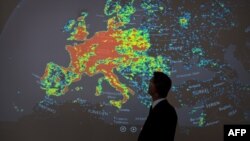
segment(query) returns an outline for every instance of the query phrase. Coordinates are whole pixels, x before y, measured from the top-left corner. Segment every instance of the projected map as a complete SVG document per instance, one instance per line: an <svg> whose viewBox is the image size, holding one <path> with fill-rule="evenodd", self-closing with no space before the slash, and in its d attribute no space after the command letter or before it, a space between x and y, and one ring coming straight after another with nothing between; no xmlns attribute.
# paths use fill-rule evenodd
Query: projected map
<svg viewBox="0 0 250 141"><path fill-rule="evenodd" d="M176 2L178 6L173 8L174 1L156 1L144 0L136 3L134 0L130 1L117 1L107 0L104 9L104 16L109 18L103 23L107 26L106 30L97 32L90 38L86 22L87 12L82 12L78 18L74 19L70 19L64 27L64 32L69 33L68 41L71 41L66 45L66 49L70 56L70 64L66 67L61 66L52 62L48 63L44 74L41 78L41 88L45 90L48 96L60 96L66 94L71 84L84 78L84 75L91 77L99 73L103 75L97 79L95 96L100 96L103 92L103 82L107 82L122 97L108 100L109 104L119 109L129 100L131 96L135 97L148 108L152 102L147 94L147 84L152 76L153 71L162 71L170 75L176 82L172 91L178 101L180 110L185 109L186 113L185 117L189 117L189 125L202 127L220 123L220 118L225 116L229 118L235 115L245 117L243 111L239 111L239 107L245 101L240 99L244 97L249 97L250 85L239 81L234 81L237 76L237 71L230 67L232 65L226 54L230 54L230 50L235 49L235 45L226 46L220 42L220 38L223 38L223 33L219 36L218 31L226 31L237 27L237 22L234 18L227 2L215 1L206 2L186 1ZM124 83L120 81L118 75L126 79ZM184 6L191 3L195 5L191 8ZM216 111L217 117L212 116L211 111ZM241 62L247 65L248 62Z"/></svg>
<svg viewBox="0 0 250 141"><path fill-rule="evenodd" d="M250 6L249 2L245 1L221 0L129 0L96 0L92 2L84 0L80 2L76 0L70 3L63 1L53 3L50 1L37 3L23 0L20 4L2 33L0 37L0 46L4 48L0 55L3 66L1 73L1 83L11 86L13 88L1 87L5 98L1 98L2 104L0 112L2 120L11 119L15 120L36 110L45 111L53 115L58 114L56 107L67 103L80 105L84 111L101 121L118 127L119 132L138 133L147 116L151 102L151 97L147 94L149 81L155 71L161 71L169 75L173 81L173 86L169 94L168 99L176 109L178 116L178 123L187 135L192 128L208 128L216 125L228 123L250 123L250 108L249 104L250 96L250 22L246 15ZM15 20L22 21L17 25ZM26 16L27 20L19 20Z"/></svg>
<svg viewBox="0 0 250 141"><path fill-rule="evenodd" d="M95 35L89 39L87 39L88 32L86 27L85 20L87 13L83 12L77 21L71 19L64 28L66 32L70 32L71 36L66 40L79 41L83 41L83 43L77 43L72 46L67 44L66 49L70 55L71 60L68 68L64 68L53 63L48 64L44 75L41 79L41 87L46 90L47 95L52 95L59 96L66 93L69 85L73 82L80 80L83 73L92 76L98 73L105 75L98 79L98 84L96 87L96 96L101 95L102 91L102 82L106 81L117 91L122 94L122 100L110 100L110 104L118 108L122 108L122 104L126 103L130 96L130 95L134 95L134 90L119 81L119 79L114 72L114 68L128 80L133 80L136 75L141 74L148 77L152 76L153 71L161 71L161 67L167 71L169 70L163 57L159 56L157 58L148 56L146 51L150 48L149 35L146 29L138 30L134 28L123 30L119 29L129 23L131 14L135 13L135 9L131 6L132 2L122 8L122 6L117 3L113 4L109 0L105 7L105 15L116 15L107 21L107 31L102 31L95 33Z"/></svg>

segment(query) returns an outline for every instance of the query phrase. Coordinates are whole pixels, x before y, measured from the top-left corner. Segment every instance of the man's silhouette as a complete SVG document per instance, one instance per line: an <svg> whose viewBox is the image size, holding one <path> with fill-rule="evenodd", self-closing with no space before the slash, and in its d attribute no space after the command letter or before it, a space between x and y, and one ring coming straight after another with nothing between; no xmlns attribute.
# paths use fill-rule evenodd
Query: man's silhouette
<svg viewBox="0 0 250 141"><path fill-rule="evenodd" d="M151 96L153 101L152 105L150 108L149 114L139 135L138 140L139 141L173 141L174 139L177 122L177 115L175 109L168 102L166 98L169 91L172 83L170 78L165 74L161 72L154 72L154 74L151 80L150 81L148 92Z"/></svg>

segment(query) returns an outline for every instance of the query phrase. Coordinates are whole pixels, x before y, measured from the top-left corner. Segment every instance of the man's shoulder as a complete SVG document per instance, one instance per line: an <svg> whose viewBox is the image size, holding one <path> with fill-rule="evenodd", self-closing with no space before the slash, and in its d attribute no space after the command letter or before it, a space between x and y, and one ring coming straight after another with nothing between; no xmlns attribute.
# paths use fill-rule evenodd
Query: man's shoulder
<svg viewBox="0 0 250 141"><path fill-rule="evenodd" d="M177 113L174 107L170 104L169 104L167 100L163 100L165 101L162 101L156 105L154 110L155 110L154 114L157 115L158 118L156 119L159 120L161 122L169 124L169 121L170 121L174 124L176 123L178 118ZM164 119L164 120L160 120L163 119ZM168 120L165 119L170 119Z"/></svg>
<svg viewBox="0 0 250 141"><path fill-rule="evenodd" d="M159 107L169 107L174 108L168 101L166 98L165 100L163 100L160 102L158 104Z"/></svg>
<svg viewBox="0 0 250 141"><path fill-rule="evenodd" d="M174 114L176 114L176 110L175 109L167 100L164 100L162 101L155 106L155 108L159 109L160 110L165 111L169 113L170 112Z"/></svg>

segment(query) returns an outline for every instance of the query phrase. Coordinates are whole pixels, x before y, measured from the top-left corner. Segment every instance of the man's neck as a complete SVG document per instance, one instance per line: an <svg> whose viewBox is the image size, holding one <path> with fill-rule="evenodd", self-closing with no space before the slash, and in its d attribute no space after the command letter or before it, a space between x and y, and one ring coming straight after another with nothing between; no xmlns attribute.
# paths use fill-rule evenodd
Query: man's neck
<svg viewBox="0 0 250 141"><path fill-rule="evenodd" d="M161 98L157 95L153 96L152 97L153 102Z"/></svg>

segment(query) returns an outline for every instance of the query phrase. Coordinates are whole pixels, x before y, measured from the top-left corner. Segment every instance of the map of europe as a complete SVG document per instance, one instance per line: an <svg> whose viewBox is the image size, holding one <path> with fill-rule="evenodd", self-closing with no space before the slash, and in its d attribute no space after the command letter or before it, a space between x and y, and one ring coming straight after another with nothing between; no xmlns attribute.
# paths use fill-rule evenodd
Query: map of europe
<svg viewBox="0 0 250 141"><path fill-rule="evenodd" d="M188 126L193 126L204 127L220 123L226 117L230 118L233 117L241 119L249 120L249 111L240 110L242 106L246 108L250 90L249 80L244 79L249 77L249 62L246 54L241 55L236 54L237 59L233 57L233 52L239 52L238 46L238 42L232 37L233 44L229 44L222 36L226 36L236 28L236 33L240 35L243 30L244 34L248 34L249 28L242 29L238 31L240 24L234 16L230 1L211 1L199 2L194 0L174 2L172 1L154 1L148 0L136 1L132 0L128 1L119 1L107 0L103 9L104 15L108 19L104 22L107 30L97 31L90 37L87 24L88 12L82 11L79 17L68 20L63 28L63 32L68 35L66 49L70 57L70 62L68 66L62 66L53 62L49 62L46 67L44 73L40 79L40 86L46 93L46 95L59 97L67 94L72 84L85 79L85 77L93 77L101 74L97 81L95 88L95 96L101 96L104 92L104 83L108 83L121 97L108 100L110 105L120 110L130 101L131 97L136 97L145 107L149 107L151 103L150 96L147 94L148 82L154 71L161 71L169 75L173 79L174 83L171 92L174 96L179 113L185 113L183 117L188 117L188 121L183 120L182 123ZM215 110L218 117L211 116ZM187 5L193 5L192 9ZM121 78L127 81L121 81Z"/></svg>
<svg viewBox="0 0 250 141"><path fill-rule="evenodd" d="M135 12L135 8L132 5L133 1L122 7L119 3L111 4L111 1L108 1L105 7L105 15L113 15L107 22L107 31L102 31L98 32L92 37L88 39L88 32L86 27L85 18L88 14L84 12L75 20L70 20L64 28L66 32L70 32L71 36L67 40L80 41L84 43L79 43L72 46L67 44L66 49L70 53L71 60L69 66L66 68L53 63L54 62L49 63L41 80L41 87L46 90L47 95L52 95L59 96L66 93L70 84L80 80L83 73L87 74L88 76L92 76L98 73L102 73L104 76L99 79L96 88L96 96L100 95L102 92L102 81L108 81L110 85L122 94L123 98L120 100L111 100L110 104L118 108L121 108L122 104L126 103L129 99L130 95L134 95L134 91L125 84L122 84L114 72L114 68L119 72L126 71L128 68L131 72L127 73L124 77L132 80L135 75L142 72L145 75L151 76L153 71L160 71L169 72L168 67L165 62L167 61L162 56L150 57L147 53L147 51L151 46L147 29L142 29L130 28L125 30L119 29L130 22L130 16Z"/></svg>

